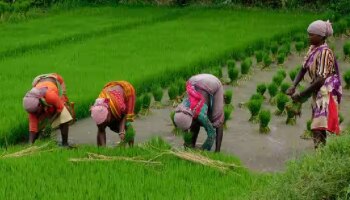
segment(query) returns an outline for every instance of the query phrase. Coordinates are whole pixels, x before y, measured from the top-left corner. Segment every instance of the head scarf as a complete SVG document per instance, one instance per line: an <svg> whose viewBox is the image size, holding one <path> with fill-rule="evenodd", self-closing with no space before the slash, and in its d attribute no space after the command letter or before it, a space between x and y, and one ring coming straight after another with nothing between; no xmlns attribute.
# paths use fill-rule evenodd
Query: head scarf
<svg viewBox="0 0 350 200"><path fill-rule="evenodd" d="M193 113L189 108L184 106L184 105L181 104L176 108L174 117L174 121L176 125L176 127L180 128L182 130L188 130L191 126L193 118Z"/></svg>
<svg viewBox="0 0 350 200"><path fill-rule="evenodd" d="M328 21L330 20L325 21L319 20L312 22L307 29L308 33L316 34L324 37L328 37L332 35L333 35L333 31L332 24Z"/></svg>
<svg viewBox="0 0 350 200"><path fill-rule="evenodd" d="M33 87L29 92L27 92L23 99L23 106L25 110L29 113L34 113L38 111L40 102L40 98L42 98L45 94L47 90L47 88L37 88Z"/></svg>
<svg viewBox="0 0 350 200"><path fill-rule="evenodd" d="M95 102L93 106L92 106L90 110L91 112L91 116L96 123L97 125L101 124L106 121L108 114L109 103L109 99L105 98L97 98Z"/></svg>

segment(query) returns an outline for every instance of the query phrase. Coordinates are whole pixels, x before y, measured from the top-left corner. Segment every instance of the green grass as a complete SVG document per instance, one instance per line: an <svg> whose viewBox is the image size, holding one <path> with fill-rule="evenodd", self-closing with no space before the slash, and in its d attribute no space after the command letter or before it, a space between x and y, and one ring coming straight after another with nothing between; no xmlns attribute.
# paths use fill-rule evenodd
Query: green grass
<svg viewBox="0 0 350 200"><path fill-rule="evenodd" d="M4 144L5 134L10 144L25 136L27 129L27 116L22 107L22 98L26 91L30 89L30 84L35 76L42 73L56 72L62 75L66 82L68 95L72 101L76 102L76 111L78 119L89 115L89 107L107 81L124 79L134 84L138 92L149 90L152 84L157 82L163 87L180 77L187 78L209 64L219 63L241 52L258 41L266 41L278 35L305 28L308 23L315 19L314 15L302 13L283 13L260 10L245 10L197 8L187 8L178 12L174 17L153 23L144 22L143 26L132 27L122 31L111 31L101 35L96 35L74 42L63 42L53 46L48 45L11 57L11 55L4 60L0 61L0 68L4 69L0 76L1 101L0 116L7 116L0 119L0 144ZM35 19L35 23L44 26L50 24L45 18ZM10 35L15 33L19 30L8 28L6 34ZM34 37L27 40L32 43L39 44ZM73 17L84 19L79 13ZM164 8L166 12L170 12L174 9ZM81 29L81 34L85 33L87 29ZM130 12L126 9L124 17ZM60 39L59 35L51 40ZM160 9L154 8L156 14ZM24 26L32 21L24 22ZM136 13L131 11L131 16ZM152 8L148 8L152 14ZM32 31L33 36L37 32ZM27 36L31 38L29 31ZM18 22L17 26L23 24Z"/></svg>
<svg viewBox="0 0 350 200"><path fill-rule="evenodd" d="M62 149L55 147L53 151L17 158L2 158L0 167L2 180L0 184L0 199L127 199L213 199L213 193L216 199L248 199L252 192L267 182L269 176L254 174L243 168L232 169L224 173L216 169L183 160L172 155L164 155L155 160L161 162L161 165L151 165L122 161L114 161L108 162L96 161L81 163L72 163L67 159L86 157L88 151L110 156L138 157L145 159L150 159L160 154L162 150L168 150L169 146L157 138L147 143L161 150L156 150L150 147L118 148L81 147L73 150ZM222 154L203 152L209 158L235 164L241 166L240 162L237 158ZM19 150L21 148L13 147L9 151Z"/></svg>

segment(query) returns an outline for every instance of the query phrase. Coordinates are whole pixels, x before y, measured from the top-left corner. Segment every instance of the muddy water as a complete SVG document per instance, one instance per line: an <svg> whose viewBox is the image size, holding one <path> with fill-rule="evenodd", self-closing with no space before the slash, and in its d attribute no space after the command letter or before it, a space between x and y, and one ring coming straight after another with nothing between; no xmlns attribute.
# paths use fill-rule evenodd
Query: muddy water
<svg viewBox="0 0 350 200"><path fill-rule="evenodd" d="M238 103L247 101L256 89L256 85L263 82L270 83L274 74L276 73L277 66L273 66L270 71L262 71L256 67L253 70L253 74L251 79L246 81L241 81L238 87L225 86L226 89L232 89L234 93L233 102L235 109L232 115L232 119L227 122L227 128L225 131L222 147L222 151L239 157L246 166L251 169L257 171L279 171L285 169L285 163L291 159L296 158L305 152L309 152L313 151L313 144L311 140L307 140L299 139L306 127L306 121L311 117L311 112L309 104L305 103L303 107L302 117L298 118L296 126L290 126L285 124L286 116L272 116L270 125L271 133L266 135L258 134L259 125L247 122L250 116L248 109L238 107ZM171 133L173 128L169 116L172 107L166 107L161 109L152 109L148 116L138 118L133 124L136 131L136 135L135 142L137 143L149 140L151 137L160 136L176 147L181 147L183 142L181 137L175 136ZM69 138L70 142L77 144L96 144L96 135L97 129L90 117L79 121L70 127L70 134ZM288 71L302 62L303 58L297 54L293 54L285 61L284 68ZM349 121L346 116L350 110L350 95L349 91L345 91L343 102L341 106L341 110L346 119L345 124ZM117 134L107 130L107 144L113 146L119 142L119 138ZM331 42L335 44L337 54L341 52L345 39L341 38ZM201 130L197 143L203 143L205 139L206 133ZM350 64L344 62L340 59L341 72L349 68ZM274 112L277 108L265 102L263 107L269 109ZM56 139L60 139L59 133ZM286 80L290 81L288 76ZM167 101L167 97L163 100ZM269 95L265 94L266 98Z"/></svg>

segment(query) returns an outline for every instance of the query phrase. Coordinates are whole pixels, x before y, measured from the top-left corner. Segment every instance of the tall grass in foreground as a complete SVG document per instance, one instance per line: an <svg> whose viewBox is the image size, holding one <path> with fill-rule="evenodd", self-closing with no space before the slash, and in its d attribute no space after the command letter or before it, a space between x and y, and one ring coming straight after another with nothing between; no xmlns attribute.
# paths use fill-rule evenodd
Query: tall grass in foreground
<svg viewBox="0 0 350 200"><path fill-rule="evenodd" d="M349 169L350 161L350 139L349 130L346 130L341 137L330 137L327 142L326 146L313 153L303 156L300 160L292 161L288 164L287 171L274 177L266 187L261 191L255 193L251 199L265 200L270 199L282 200L286 199L295 200L302 200L306 199L310 200L331 199L350 199L350 167Z"/></svg>
<svg viewBox="0 0 350 200"><path fill-rule="evenodd" d="M202 9L186 8L181 12L186 12L186 16L181 15L154 23L147 23L141 26L114 32L110 32L102 37L93 37L88 40L62 44L40 50L33 50L15 58L8 57L0 62L0 67L2 71L0 79L1 101L0 115L6 117L0 119L0 145L4 144L5 134L10 143L20 140L27 134L27 116L22 107L22 98L26 91L30 89L30 85L34 77L39 74L51 72L56 72L62 75L66 82L68 97L76 103L76 112L78 119L89 115L89 108L102 86L109 80L127 80L135 86L138 94L150 91L151 87L155 82L163 87L168 86L180 78L186 79L192 75L199 72L207 66L218 66L223 60L227 60L245 52L247 46L254 48L261 47L265 40L270 39L276 35L285 34L296 29L304 28L314 16L309 14L301 14L283 13L259 10L258 11L223 9ZM16 34L20 28L26 25L19 22L17 30L9 28L6 34ZM49 23L43 18L34 21L44 27ZM236 38L244 34L238 42ZM16 86L15 90L8 86ZM126 18L129 11L125 11ZM187 39L190 34L192 39ZM73 14L72 17L80 17ZM33 31L34 35L38 33Z"/></svg>
<svg viewBox="0 0 350 200"><path fill-rule="evenodd" d="M269 177L252 173L243 167L233 168L223 173L217 169L184 160L173 155L163 155L154 160L162 164L143 164L124 160L108 161L70 162L69 159L86 157L88 152L109 156L114 156L147 160L154 158L162 153L170 150L170 146L158 137L138 147L130 148L101 148L82 146L74 150L68 150L59 148L54 145L47 148L53 150L16 158L1 158L0 172L2 179L0 183L0 199L143 199L147 198L152 199L212 199L212 193L219 199L248 199L252 192L266 183ZM208 158L242 166L237 158L219 153L200 152L200 154ZM7 153L18 151L24 147L11 147ZM36 186L28 190L28 186Z"/></svg>

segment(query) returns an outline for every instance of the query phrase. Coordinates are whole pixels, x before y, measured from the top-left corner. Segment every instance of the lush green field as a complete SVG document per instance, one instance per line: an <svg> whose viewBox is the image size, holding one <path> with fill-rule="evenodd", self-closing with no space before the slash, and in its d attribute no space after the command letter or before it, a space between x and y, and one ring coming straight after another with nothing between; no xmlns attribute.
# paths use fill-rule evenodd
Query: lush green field
<svg viewBox="0 0 350 200"><path fill-rule="evenodd" d="M55 145L43 149L44 151L53 148L54 151L38 153L32 155L15 158L0 158L1 181L0 186L0 199L7 199L123 199L248 199L252 192L267 182L269 176L254 174L243 168L238 168L223 172L213 168L193 163L171 155L165 155L154 160L162 163L161 165L143 164L124 161L93 161L81 163L73 163L67 160L73 158L86 157L86 152L93 152L105 155L116 156L139 157L145 159L153 158L169 148L159 140L153 140L149 143L152 147L120 148L115 149L90 147L83 147L73 150L61 149ZM220 154L204 153L210 158L240 165L238 159ZM19 147L13 147L8 152L19 151Z"/></svg>
<svg viewBox="0 0 350 200"><path fill-rule="evenodd" d="M5 117L0 118L0 142L4 144L4 136L11 143L26 135L27 126L26 121L26 115L22 107L22 97L29 88L33 77L41 73L58 72L64 77L68 90L68 95L76 104L78 117L87 116L89 106L102 87L107 81L122 79L132 82L138 89L147 87L156 82L166 85L176 78L188 76L196 72L193 67L202 68L210 64L221 62L233 55L238 53L260 41L266 41L278 35L305 28L309 22L317 18L315 15L306 13L282 13L274 11L195 8L187 8L182 10L166 8L147 8L141 11L143 15L138 18L139 8L95 8L94 18L89 21L83 11L79 11L59 14L22 23L0 25L6 28L6 47L2 51L20 48L18 44L30 46L18 54L8 55L0 61L0 67L3 71L0 75L1 104L0 115ZM62 29L68 34L86 34L77 41L62 40ZM42 38L37 36L38 32L32 29L33 26L48 27L50 35ZM22 39L16 44L16 38L10 37L22 29L27 34L26 39ZM108 27L136 23L141 23L121 30L111 29L104 31ZM160 17L166 15L163 20L156 20L145 22L144 15L149 19ZM103 21L113 15L117 20ZM56 18L56 22L52 22L49 18ZM98 32L101 34L89 34L89 32ZM53 45L49 41L59 41ZM66 23L58 22L63 18ZM70 23L69 18L74 18ZM90 21L96 21L97 25ZM81 27L76 25L82 23Z"/></svg>

